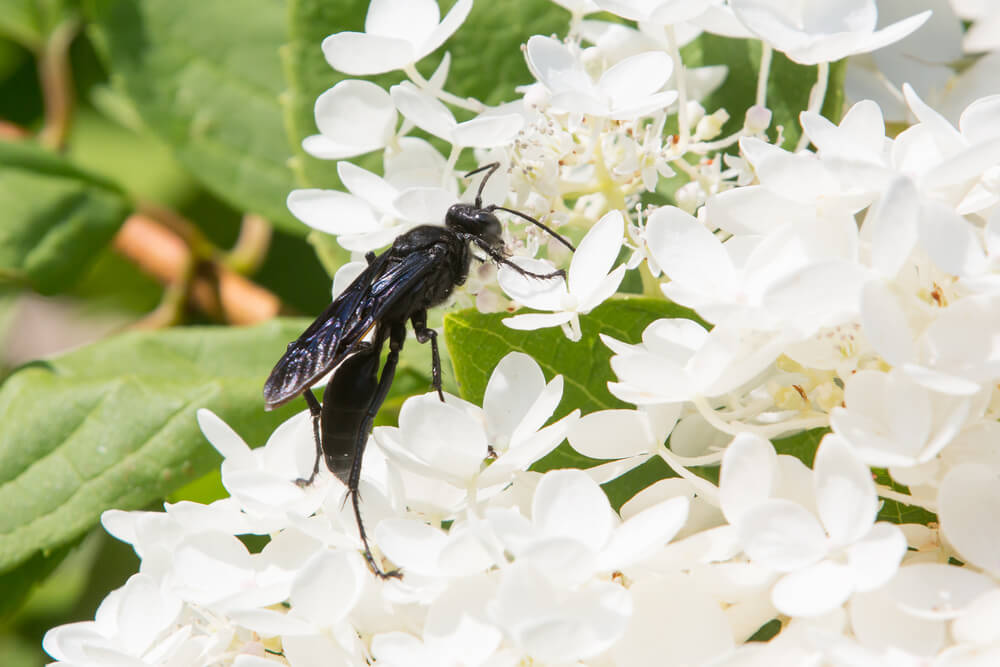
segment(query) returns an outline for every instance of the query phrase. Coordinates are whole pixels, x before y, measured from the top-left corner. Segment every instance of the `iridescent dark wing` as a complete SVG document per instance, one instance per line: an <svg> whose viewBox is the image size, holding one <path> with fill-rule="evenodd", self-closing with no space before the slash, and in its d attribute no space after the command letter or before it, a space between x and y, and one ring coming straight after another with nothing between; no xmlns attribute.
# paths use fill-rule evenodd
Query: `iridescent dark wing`
<svg viewBox="0 0 1000 667"><path fill-rule="evenodd" d="M425 252L412 252L401 256L393 254L391 249L376 258L324 311L297 340L291 343L272 371L264 387L265 407L269 409L276 407L299 395L352 353L363 338L401 300L419 292L426 278L440 268L441 254L432 248Z"/></svg>

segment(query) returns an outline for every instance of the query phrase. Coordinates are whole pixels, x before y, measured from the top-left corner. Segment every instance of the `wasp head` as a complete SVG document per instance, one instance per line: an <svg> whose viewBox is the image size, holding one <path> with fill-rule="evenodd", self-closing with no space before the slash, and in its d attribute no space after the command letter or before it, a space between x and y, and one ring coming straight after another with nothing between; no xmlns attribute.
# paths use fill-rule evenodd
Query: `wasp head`
<svg viewBox="0 0 1000 667"><path fill-rule="evenodd" d="M502 230L500 222L491 211L468 203L457 203L450 207L445 218L446 227L454 231L474 235L493 247L502 245Z"/></svg>

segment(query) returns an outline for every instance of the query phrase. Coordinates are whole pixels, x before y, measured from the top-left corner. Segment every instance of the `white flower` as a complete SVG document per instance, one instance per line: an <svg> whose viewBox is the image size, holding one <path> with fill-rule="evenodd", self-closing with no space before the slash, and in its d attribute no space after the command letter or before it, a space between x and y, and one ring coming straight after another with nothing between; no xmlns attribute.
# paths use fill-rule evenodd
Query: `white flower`
<svg viewBox="0 0 1000 667"><path fill-rule="evenodd" d="M560 375L547 384L540 368L534 360L522 353L509 353L495 368L487 385L482 408L447 395L443 404L435 392L407 399L400 410L399 427L375 428L374 439L394 464L435 482L438 487L444 483L463 490L473 483L489 495L507 485L514 474L524 470L559 444L578 417L577 411L548 426L543 426L555 410L562 395L563 381Z"/></svg>
<svg viewBox="0 0 1000 667"><path fill-rule="evenodd" d="M651 254L670 282L661 287L671 300L694 309L709 322L756 330L780 332L785 336L807 338L823 327L837 325L857 316L859 296L866 272L856 263L857 243L857 226L849 212L835 205L827 218L803 211L801 216L786 210L781 228L753 231L770 232L767 236L747 235L736 236L724 243L695 218L675 207L666 206L656 210L648 219L646 236ZM765 211L781 216L778 205L757 189L762 196L760 201L746 212L742 224L765 218ZM710 205L708 215L713 225L726 226L716 211ZM787 177L792 178L791 166Z"/></svg>
<svg viewBox="0 0 1000 667"><path fill-rule="evenodd" d="M673 538L687 519L688 499L683 496L673 497L646 508L622 522L611 508L607 497L598 485L584 470L558 470L545 473L535 490L529 521L517 509L493 508L487 510L486 516L498 538L518 562L527 562L559 586L577 586L601 574L624 571L648 558Z"/></svg>
<svg viewBox="0 0 1000 667"><path fill-rule="evenodd" d="M827 435L820 444L814 465L815 515L808 507L794 501L772 498L772 486L775 475L774 453L769 443L737 439L726 452L720 491L724 511L738 531L744 551L751 561L784 574L771 591L772 602L780 612L793 616L818 616L841 606L854 591L868 591L880 587L894 575L906 550L906 541L898 526L884 522L874 523L879 506L869 469L852 456L849 448L833 435ZM747 468L759 470L756 474L748 474ZM734 476L733 469L742 473Z"/></svg>
<svg viewBox="0 0 1000 667"><path fill-rule="evenodd" d="M874 282L865 286L861 302L861 319L866 336L876 351L889 363L900 368L914 381L933 391L954 395L973 395L1000 376L1000 346L996 342L1000 337L1000 296L970 296L937 311L932 321L920 320L913 322L907 300L884 285Z"/></svg>
<svg viewBox="0 0 1000 667"><path fill-rule="evenodd" d="M365 22L365 32L342 32L331 35L323 41L322 48L327 61L334 68L349 75L371 75L405 68L412 65L436 49L457 30L472 8L473 0L458 0L442 21L436 0L371 0Z"/></svg>
<svg viewBox="0 0 1000 667"><path fill-rule="evenodd" d="M677 39L681 45L694 38L702 30L721 35L737 38L748 38L754 36L740 22L723 0L686 0L679 2L672 0L595 0L601 9L635 21L648 32L655 33L655 29L665 25L676 26L678 34L685 35L685 39Z"/></svg>
<svg viewBox="0 0 1000 667"><path fill-rule="evenodd" d="M504 145L511 142L524 125L523 115L495 111L485 112L468 121L458 123L450 110L435 97L419 89L410 82L404 82L391 88L392 101L403 115L418 127L457 146L464 147L487 148Z"/></svg>
<svg viewBox="0 0 1000 667"><path fill-rule="evenodd" d="M885 25L908 16L916 9L929 9L933 12L930 18L917 30L900 40L872 53L848 58L844 88L846 97L854 102L866 99L875 102L890 121L906 121L908 113L901 92L902 84L908 83L927 99L950 106L951 89L957 82L954 64L963 58L962 40L964 27L947 0L922 0L919 4L908 0L880 0L878 4L878 16L880 24Z"/></svg>
<svg viewBox="0 0 1000 667"><path fill-rule="evenodd" d="M848 8L836 0L812 0L808 2L793 0L731 0L731 6L738 19L759 37L800 64L813 65L822 62L831 62L851 55L873 51L901 39L921 26L929 17L932 12L926 11L876 31L877 10L875 0L855 0Z"/></svg>
<svg viewBox="0 0 1000 667"><path fill-rule="evenodd" d="M655 454L675 425L680 415L680 404L652 405L644 410L603 410L584 415L569 432L568 438L572 448L586 456L597 459L613 459L615 464L607 464L588 469L588 474L599 483L608 481L647 461L650 456Z"/></svg>
<svg viewBox="0 0 1000 667"><path fill-rule="evenodd" d="M320 134L306 137L302 144L304 150L315 157L323 159L337 159L356 156L385 147L395 133L397 118L396 110L388 93L375 84L360 80L346 80L340 82L319 96L314 106L314 114Z"/></svg>
<svg viewBox="0 0 1000 667"><path fill-rule="evenodd" d="M579 340L581 336L579 317L588 313L615 293L624 276L627 267L622 265L612 270L623 240L624 220L621 212L614 210L602 217L586 235L575 252L568 273L568 281L560 279L540 279L522 275L508 266L502 266L498 274L498 281L504 292L519 303L532 309L554 311L550 314L535 313L518 315L502 321L510 328L530 330L560 325L571 340ZM523 269L542 274L554 272L555 268L548 261L516 258L514 262Z"/></svg>
<svg viewBox="0 0 1000 667"><path fill-rule="evenodd" d="M528 563L516 563L504 570L502 580L490 608L492 617L517 646L537 660L547 663L565 663L596 656L614 644L626 630L633 609L629 592L621 586L603 581L595 581L575 589L555 587L547 576Z"/></svg>
<svg viewBox="0 0 1000 667"><path fill-rule="evenodd" d="M938 394L915 383L897 368L888 373L862 369L847 378L844 394L845 407L835 407L831 412L831 426L866 464L874 467L909 466L925 463L935 457L953 439L972 415L972 397Z"/></svg>
<svg viewBox="0 0 1000 667"><path fill-rule="evenodd" d="M131 575L125 585L109 594L97 610L94 621L81 622L59 626L47 632L43 640L43 648L51 656L62 663L82 667L97 667L110 664L171 664L190 649L190 638L181 633L173 637L169 636L182 610L182 600L161 588L156 580L143 574Z"/></svg>
<svg viewBox="0 0 1000 667"><path fill-rule="evenodd" d="M221 467L223 484L240 506L263 526L284 524L287 512L305 517L314 512L322 502L328 490L325 485L316 484L304 489L295 483L295 479L307 477L311 471L315 453L311 423L307 412L300 413L277 428L264 447L251 450L235 432L212 412L202 409L197 414L199 425L206 437L224 458Z"/></svg>
<svg viewBox="0 0 1000 667"><path fill-rule="evenodd" d="M563 111L578 112L618 120L631 120L665 108L677 98L677 91L659 91L671 76L673 65L668 55L659 51L650 51L626 58L604 72L596 84L587 72L578 56L570 47L551 37L534 36L528 40L526 55L528 65L534 75L550 92L552 106Z"/></svg>
<svg viewBox="0 0 1000 667"><path fill-rule="evenodd" d="M287 205L292 214L314 229L336 235L341 247L361 253L387 246L399 235L419 224L442 224L447 210L458 199L455 190L441 187L444 159L425 141L407 137L401 141L404 150L391 160L387 155L387 177L383 178L348 162L338 162L338 174L350 194L336 190L308 189L293 190L288 196ZM391 161L408 167L393 173L389 166ZM420 169L407 166L422 161Z"/></svg>

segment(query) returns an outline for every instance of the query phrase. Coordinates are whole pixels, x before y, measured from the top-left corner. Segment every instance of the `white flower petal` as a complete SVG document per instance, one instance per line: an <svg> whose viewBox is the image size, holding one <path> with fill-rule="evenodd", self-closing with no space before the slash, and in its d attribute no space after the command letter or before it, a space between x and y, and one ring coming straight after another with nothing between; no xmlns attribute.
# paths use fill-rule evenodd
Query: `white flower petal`
<svg viewBox="0 0 1000 667"><path fill-rule="evenodd" d="M392 136L396 126L397 114L389 93L380 87L368 81L350 79L342 81L323 93L317 98L314 108L316 123L323 137L336 144L355 148L357 154L383 147L387 139Z"/></svg>
<svg viewBox="0 0 1000 667"><path fill-rule="evenodd" d="M612 459L623 458L655 449L656 444L653 439L652 427L646 415L636 410L604 410L584 415L569 433L570 445L577 451L589 457L599 459Z"/></svg>
<svg viewBox="0 0 1000 667"><path fill-rule="evenodd" d="M772 495L777 471L777 456L773 446L769 441L760 436L744 433L735 437L726 449L722 461L719 486L719 497L722 511L728 522L737 525L746 513L758 503L765 501Z"/></svg>
<svg viewBox="0 0 1000 667"><path fill-rule="evenodd" d="M671 280L687 285L697 285L700 291L715 291L731 284L735 276L731 260L716 237L692 216L675 207L665 206L654 211L648 219L646 236L649 247L657 263Z"/></svg>
<svg viewBox="0 0 1000 667"><path fill-rule="evenodd" d="M535 35L528 39L525 55L529 68L534 76L553 93L594 90L594 85L587 74L583 70L579 62L562 42L556 39L539 35Z"/></svg>
<svg viewBox="0 0 1000 667"><path fill-rule="evenodd" d="M363 578L366 574L357 558L344 552L320 551L301 568L291 589L289 601L296 614L302 616L319 626L331 626L343 619L352 609L360 597L363 589Z"/></svg>
<svg viewBox="0 0 1000 667"><path fill-rule="evenodd" d="M417 44L437 27L440 17L438 5L434 0L372 0L369 5L365 22L366 33L402 39Z"/></svg>
<svg viewBox="0 0 1000 667"><path fill-rule="evenodd" d="M487 416L490 429L493 433L510 436L531 408L546 386L545 377L537 363L528 355L518 352L511 352L502 359L493 370L485 390L483 402L483 409Z"/></svg>
<svg viewBox="0 0 1000 667"><path fill-rule="evenodd" d="M322 41L322 49L327 62L335 69L348 75L359 76L378 74L403 68L417 59L412 44L406 40L378 36L355 32L341 32L329 36Z"/></svg>
<svg viewBox="0 0 1000 667"><path fill-rule="evenodd" d="M910 330L905 312L896 298L885 285L877 282L870 282L863 287L861 303L861 320L865 336L878 353L892 365L901 365L914 358L913 335Z"/></svg>
<svg viewBox="0 0 1000 667"><path fill-rule="evenodd" d="M598 551L606 544L619 520L611 509L607 497L598 485L581 470L556 470L545 474L536 489L532 507L532 522L545 535L551 537L565 537L585 544L594 551Z"/></svg>
<svg viewBox="0 0 1000 667"><path fill-rule="evenodd" d="M948 619L958 617L967 605L981 595L998 587L987 577L968 568L938 563L918 563L902 567L894 578L890 581L886 590L901 608L915 615L929 619Z"/></svg>
<svg viewBox="0 0 1000 667"><path fill-rule="evenodd" d="M756 504L744 513L737 527L745 553L752 560L780 572L791 572L815 563L823 557L827 550L826 536L816 517L799 504L781 499L773 499Z"/></svg>
<svg viewBox="0 0 1000 667"><path fill-rule="evenodd" d="M658 578L645 578L637 580L630 588L634 607L625 635L610 649L616 665L663 665L665 659L675 665L705 665L733 650L734 644L733 634L726 616L717 600L691 582L688 577L675 575Z"/></svg>
<svg viewBox="0 0 1000 667"><path fill-rule="evenodd" d="M860 236L871 243L872 264L885 278L891 279L896 276L916 244L918 236L919 199L912 181L906 178L895 178L880 199L871 207L866 215Z"/></svg>
<svg viewBox="0 0 1000 667"><path fill-rule="evenodd" d="M825 560L815 564L788 574L776 583L771 593L771 600L775 607L784 614L797 617L810 617L822 615L842 605L850 596L853 591L853 573L847 566Z"/></svg>
<svg viewBox="0 0 1000 667"><path fill-rule="evenodd" d="M420 57L430 53L443 44L462 24L467 17L473 6L473 0L458 0L440 23L434 30L420 45Z"/></svg>
<svg viewBox="0 0 1000 667"><path fill-rule="evenodd" d="M996 510L1000 503L1000 480L994 470L984 466L969 463L957 466L948 471L941 483L938 495L938 514L941 526L941 532L964 560L986 570L996 576L1000 575L1000 518Z"/></svg>
<svg viewBox="0 0 1000 667"><path fill-rule="evenodd" d="M196 416L199 427L212 446L228 461L240 468L246 468L255 467L255 461L250 449L235 431L219 417L209 410L202 408L197 411Z"/></svg>
<svg viewBox="0 0 1000 667"><path fill-rule="evenodd" d="M377 224L371 210L361 199L350 194L334 190L301 189L291 191L286 202L289 210L296 218L313 228L326 233L338 235L344 233L376 228Z"/></svg>
<svg viewBox="0 0 1000 667"><path fill-rule="evenodd" d="M613 108L625 108L639 104L646 98L655 93L667 82L673 72L673 63L668 54L662 51L649 51L621 60L604 72L597 85L610 99Z"/></svg>
<svg viewBox="0 0 1000 667"><path fill-rule="evenodd" d="M390 93L395 106L404 116L418 127L440 138L450 142L457 123L451 111L436 98L416 88L412 83L404 82L391 88Z"/></svg>
<svg viewBox="0 0 1000 667"><path fill-rule="evenodd" d="M614 210L605 215L590 229L577 248L572 260L568 274L569 291L582 299L591 294L609 273L619 253L624 233L624 220L620 211Z"/></svg>
<svg viewBox="0 0 1000 667"><path fill-rule="evenodd" d="M675 497L646 509L625 521L614 532L610 541L598 557L598 569L605 571L620 570L646 559L672 539L683 526L688 516L689 502L687 497Z"/></svg>
<svg viewBox="0 0 1000 667"><path fill-rule="evenodd" d="M880 587L895 574L903 557L907 550L907 543L900 526L878 521L867 535L847 548L848 564L854 572L855 588L860 591L869 591Z"/></svg>
<svg viewBox="0 0 1000 667"><path fill-rule="evenodd" d="M437 187L412 187L404 190L393 200L392 205L399 213L402 218L411 222L439 224L443 221L448 210L454 202L454 195L443 188Z"/></svg>
<svg viewBox="0 0 1000 667"><path fill-rule="evenodd" d="M858 540L870 530L878 510L878 501L869 468L855 457L847 445L835 434L829 434L823 438L817 451L814 463L817 509L826 531L834 545L843 546Z"/></svg>
<svg viewBox="0 0 1000 667"><path fill-rule="evenodd" d="M540 279L521 274L507 265L502 265L497 274L497 280L501 288L510 297L525 306L536 309L557 311L562 310L568 294L565 281L557 278L549 279ZM545 261L525 258L517 258L512 261L522 269L538 274L547 274L555 270L551 264Z"/></svg>
<svg viewBox="0 0 1000 667"><path fill-rule="evenodd" d="M882 590L865 593L857 593L852 596L848 608L851 627L856 637L866 646L878 650L885 651L895 649L922 656L932 656L938 652L944 644L947 632L944 621L926 619L911 615L900 609L890 597Z"/></svg>
<svg viewBox="0 0 1000 667"><path fill-rule="evenodd" d="M464 147L481 148L491 148L507 144L512 141L524 125L524 117L516 113L506 115L482 115L470 120L458 124L454 129L451 136L455 145Z"/></svg>

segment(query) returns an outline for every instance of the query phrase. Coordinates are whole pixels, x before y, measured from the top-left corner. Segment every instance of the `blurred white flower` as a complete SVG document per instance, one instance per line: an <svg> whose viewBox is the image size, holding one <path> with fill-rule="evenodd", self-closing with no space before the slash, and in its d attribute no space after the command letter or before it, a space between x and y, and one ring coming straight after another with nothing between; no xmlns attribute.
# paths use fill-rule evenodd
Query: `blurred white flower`
<svg viewBox="0 0 1000 667"><path fill-rule="evenodd" d="M899 40L919 28L930 16L931 12L927 11L909 17L876 31L877 11L875 0L852 0L847 5L837 0L814 0L810 2L798 2L794 0L731 0L730 4L736 16L749 30L797 63L811 65L823 62L832 62L851 55L873 51Z"/></svg>
<svg viewBox="0 0 1000 667"><path fill-rule="evenodd" d="M461 26L473 6L473 0L458 0L442 21L436 0L371 0L365 20L365 32L341 32L329 36L322 43L323 52L328 62L333 68L350 75L370 75L407 68L435 50Z"/></svg>

